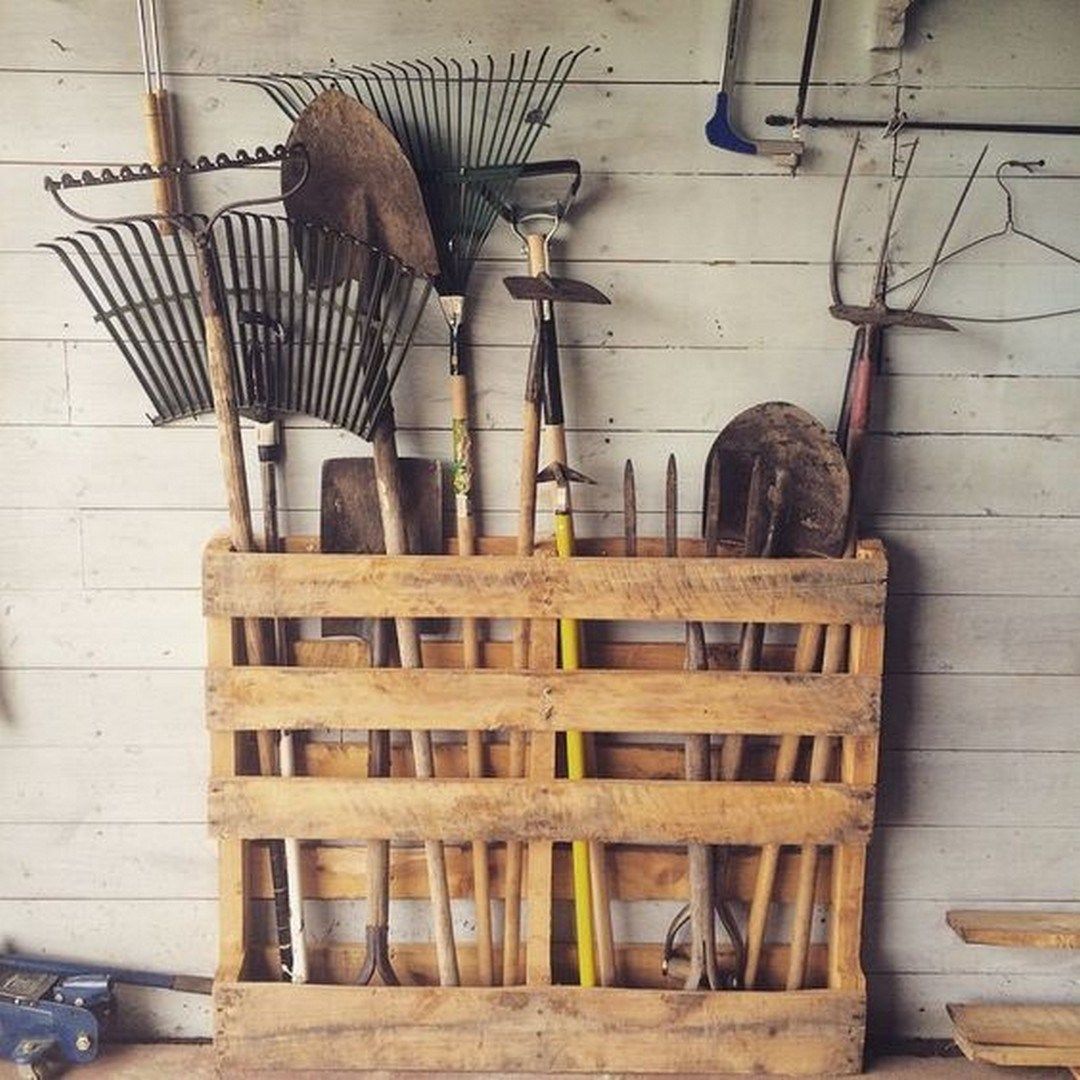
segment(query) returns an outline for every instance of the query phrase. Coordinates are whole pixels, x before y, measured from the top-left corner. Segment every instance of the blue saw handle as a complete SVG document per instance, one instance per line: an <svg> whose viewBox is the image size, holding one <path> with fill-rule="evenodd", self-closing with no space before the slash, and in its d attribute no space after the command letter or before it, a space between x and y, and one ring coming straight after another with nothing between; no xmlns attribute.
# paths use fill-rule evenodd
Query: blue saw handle
<svg viewBox="0 0 1080 1080"><path fill-rule="evenodd" d="M706 124L704 130L709 143L721 149L743 154L754 155L758 153L758 147L756 143L746 140L736 132L731 123L729 114L730 96L726 91L719 91L716 96L715 112Z"/></svg>

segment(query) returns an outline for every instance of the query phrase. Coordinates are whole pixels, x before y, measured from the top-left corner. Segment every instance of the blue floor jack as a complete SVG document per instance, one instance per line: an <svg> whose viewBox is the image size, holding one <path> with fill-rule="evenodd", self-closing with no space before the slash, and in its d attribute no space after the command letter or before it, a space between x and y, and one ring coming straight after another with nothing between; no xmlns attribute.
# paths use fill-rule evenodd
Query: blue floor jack
<svg viewBox="0 0 1080 1080"><path fill-rule="evenodd" d="M19 1069L20 1077L38 1080L54 1074L57 1067L88 1063L97 1057L102 1035L115 1013L114 984L118 983L204 994L212 992L212 978L164 974L12 954L0 954L0 1060L12 1061Z"/></svg>

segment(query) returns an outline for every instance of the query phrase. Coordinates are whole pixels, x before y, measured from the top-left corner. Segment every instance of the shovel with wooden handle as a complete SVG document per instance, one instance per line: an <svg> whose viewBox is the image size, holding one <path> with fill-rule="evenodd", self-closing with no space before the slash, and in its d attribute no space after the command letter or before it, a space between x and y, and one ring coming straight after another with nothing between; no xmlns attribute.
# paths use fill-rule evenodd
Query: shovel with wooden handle
<svg viewBox="0 0 1080 1080"><path fill-rule="evenodd" d="M320 551L333 553L380 554L385 551L382 523L373 459L352 457L329 459L323 462L320 510ZM377 978L385 985L399 984L390 959L388 938L390 843L384 839L367 842L368 915L365 930L365 954L357 982L365 986ZM406 503L412 511L405 525L410 552L439 553L442 549L442 475L440 462L430 459L406 458L399 461ZM323 635L344 635L361 637L368 641L372 667L390 667L396 660L393 621L385 619L324 618ZM381 778L391 775L390 734L384 730L368 731L368 778Z"/></svg>
<svg viewBox="0 0 1080 1080"><path fill-rule="evenodd" d="M843 549L850 503L850 480L843 456L826 429L804 410L779 401L753 407L734 419L719 436L709 456L717 462L732 496L725 511L725 530L732 532L740 514L746 512L740 492L747 489L740 478L759 465L788 476L786 491L787 510L780 529L770 544L777 555L831 556ZM757 985L764 935L780 850L778 845L767 845L761 852L748 920L744 984L748 989ZM794 659L795 672L806 673L815 670L821 647L822 627L807 625L800 628ZM778 746L773 778L782 782L792 778L800 744L799 736L783 736ZM729 736L721 753L721 771L724 778L737 779L742 769L743 738ZM759 629L744 627L740 650L740 669L750 670L757 666L762 641ZM748 548L755 542L748 536Z"/></svg>

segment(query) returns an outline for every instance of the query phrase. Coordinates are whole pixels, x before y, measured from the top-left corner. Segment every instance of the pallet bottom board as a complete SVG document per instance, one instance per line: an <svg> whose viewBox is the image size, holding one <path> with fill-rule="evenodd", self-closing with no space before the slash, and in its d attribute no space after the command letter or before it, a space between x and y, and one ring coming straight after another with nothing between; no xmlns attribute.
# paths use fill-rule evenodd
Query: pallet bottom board
<svg viewBox="0 0 1080 1080"><path fill-rule="evenodd" d="M564 987L478 988L356 987L237 982L219 982L215 987L215 1044L223 1072L232 1069L382 1069L442 1071L704 1073L728 1072L789 1074L855 1073L860 1071L866 998L858 991L815 990L791 992L692 992Z"/></svg>

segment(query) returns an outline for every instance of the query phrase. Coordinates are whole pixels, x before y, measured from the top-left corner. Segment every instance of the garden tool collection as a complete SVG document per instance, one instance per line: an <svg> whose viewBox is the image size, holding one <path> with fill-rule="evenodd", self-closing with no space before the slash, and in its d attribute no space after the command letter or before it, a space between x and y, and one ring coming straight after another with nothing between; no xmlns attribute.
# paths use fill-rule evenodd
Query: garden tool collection
<svg viewBox="0 0 1080 1080"><path fill-rule="evenodd" d="M610 302L591 284L551 273L550 245L580 189L581 165L574 159L532 162L527 159L583 49L552 57L548 49L497 65L434 60L335 68L313 74L249 76L294 123L286 143L274 149L48 179L45 186L67 212L94 226L47 244L74 278L150 400L154 425L215 413L234 551L256 552L240 428L242 418L255 426L262 491L263 552L282 552L279 499L284 417L299 413L370 441L371 457L327 459L321 477L320 551L399 557L444 552L442 469L436 460L398 458L393 395L428 301L435 292L448 326L452 445L450 470L458 554L477 554L466 310L470 273L498 216L521 240L527 272L503 278L511 299L530 303L535 327L524 378L516 556L534 555L538 484L553 484L554 550L560 560L575 557L572 484L594 482L569 463L555 306ZM718 435L705 460L702 512L703 554L717 559L723 544L750 559L854 555L857 481L884 326L954 329L946 319L915 310L887 306L887 245L911 163L910 155L891 206L869 305L843 304L837 285L838 236L857 143L841 191L831 251L832 314L858 327L836 442L803 409L768 401L738 414ZM688 902L670 924L663 947L663 973L690 992L758 987L781 847L762 847L744 935L725 891L729 851L686 834ZM578 983L585 987L618 985L608 862L603 842L578 835L570 844ZM470 841L475 905L477 980L483 986L520 984L524 844L507 840L501 972L495 965L489 824ZM293 983L309 980L299 837L268 840L280 970ZM391 842L365 829L367 920L359 984L398 985L389 942ZM446 629L409 616L370 618L359 612L323 620L323 634L365 638L371 667L422 668L421 632ZM280 194L227 204L208 217L181 213L175 200L177 179L241 166L280 169ZM821 1L812 0L793 140L752 143L735 133L728 116L739 8L735 0L717 111L706 131L717 146L799 160L798 120L804 109ZM422 833L439 984L460 984L444 841ZM748 735L728 733L715 755L712 736L690 726L682 738L684 780L704 785L745 779ZM159 211L98 220L67 205L67 190L140 180L156 185ZM817 862L817 846L805 845L800 854L787 987L804 986ZM792 666L797 675L842 672L847 650L843 627L801 626ZM287 665L291 654L286 621L244 619L244 658L250 666ZM259 775L296 776L298 734L261 729L256 736ZM564 730L566 780L598 776L595 745L571 720ZM139 6L149 94L164 115L153 1ZM585 667L582 618L558 619L558 667L568 673ZM623 471L623 554L639 556L637 481L629 459ZM663 555L678 558L678 473L671 454L665 480ZM737 670L748 674L761 668L766 626L750 621L739 628ZM700 673L716 666L704 623L685 625L685 668ZM367 778L384 781L392 774L390 732L367 732ZM435 781L433 731L409 730L414 776ZM800 736L784 734L778 742L773 778L788 784L798 771ZM460 620L461 668L481 668L480 624L469 614ZM470 793L489 770L483 734L469 729L465 741ZM508 724L508 779L526 777L526 724ZM512 628L510 666L522 673L531 668L530 622L518 618ZM820 784L831 772L831 740L814 737L808 779ZM60 972L37 996L67 994L64 980L80 971ZM250 211L281 200L287 217ZM717 945L717 921L730 943L730 962ZM941 259L951 222L926 277ZM541 469L542 422L548 444Z"/></svg>
<svg viewBox="0 0 1080 1080"><path fill-rule="evenodd" d="M747 528L747 547L759 550L763 556L834 557L844 550L850 506L850 483L843 455L825 428L805 411L787 403L769 402L746 410L727 425L710 452L711 467L719 472L721 490L730 493L723 529L731 536L738 523L741 507L753 505L754 473L762 471L785 480L782 492L774 493L783 510L775 521L772 512L763 542L751 535L756 530ZM744 986L756 986L766 923L780 849L774 845L761 850L747 925ZM816 626L801 627L792 666L797 673L815 671L821 647L821 629ZM773 775L777 782L793 779L799 747L798 736L784 736L780 741ZM742 771L743 738L728 735L721 753L721 778L739 779ZM756 627L744 628L739 653L739 670L751 670L759 665L762 640Z"/></svg>

